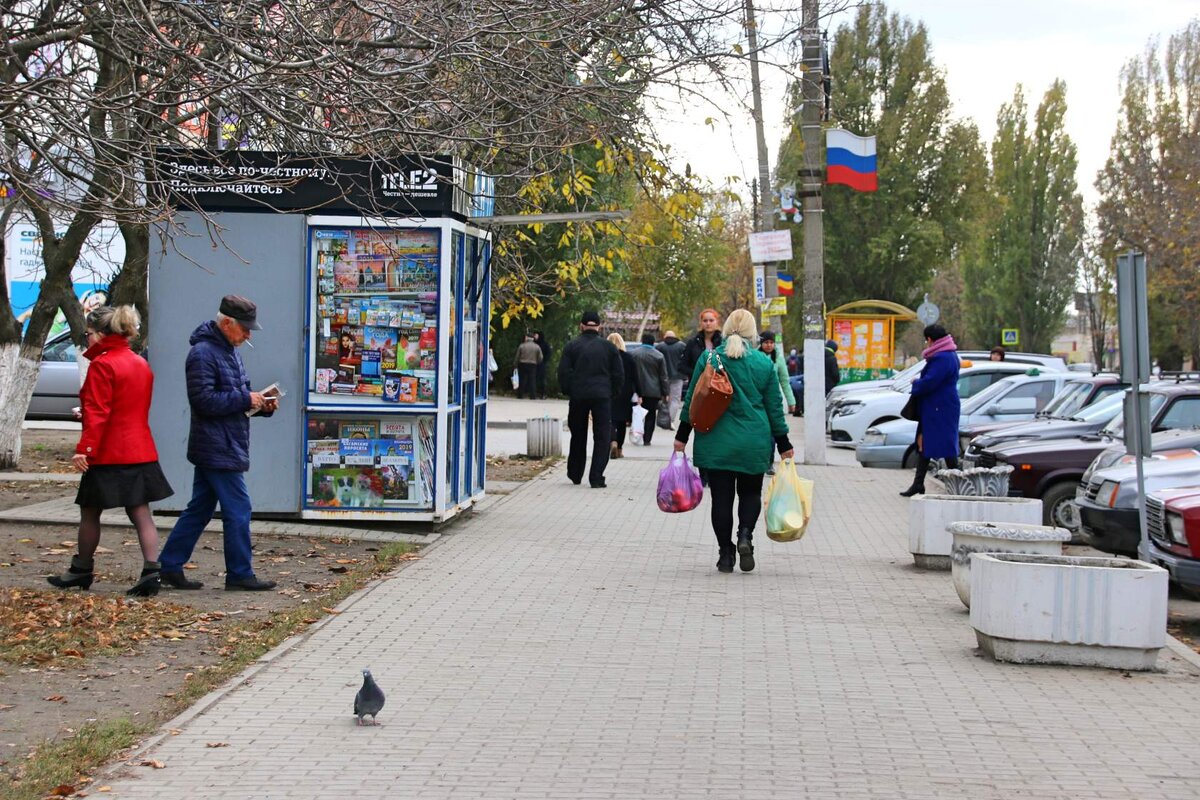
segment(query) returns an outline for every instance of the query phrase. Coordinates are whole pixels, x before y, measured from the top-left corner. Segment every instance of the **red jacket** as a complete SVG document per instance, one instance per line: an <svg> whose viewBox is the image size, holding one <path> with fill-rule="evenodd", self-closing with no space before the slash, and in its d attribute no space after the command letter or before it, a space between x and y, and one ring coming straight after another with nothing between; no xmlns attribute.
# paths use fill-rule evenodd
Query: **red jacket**
<svg viewBox="0 0 1200 800"><path fill-rule="evenodd" d="M146 361L131 351L126 337L114 334L106 336L87 350L84 355L91 362L80 394L83 420L83 431L75 453L87 455L90 465L147 463L157 461L158 455L148 423L153 383L153 375Z"/></svg>

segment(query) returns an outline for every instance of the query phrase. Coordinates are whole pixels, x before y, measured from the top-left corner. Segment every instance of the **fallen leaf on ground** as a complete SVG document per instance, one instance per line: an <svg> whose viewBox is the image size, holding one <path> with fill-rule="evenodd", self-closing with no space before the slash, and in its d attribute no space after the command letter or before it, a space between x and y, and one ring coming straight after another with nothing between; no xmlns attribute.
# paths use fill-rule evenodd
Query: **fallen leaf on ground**
<svg viewBox="0 0 1200 800"><path fill-rule="evenodd" d="M65 702L65 697L62 695L55 694L43 698L44 700L54 702Z"/></svg>
<svg viewBox="0 0 1200 800"><path fill-rule="evenodd" d="M168 733L173 736L176 736L182 733L181 729L168 729Z"/></svg>
<svg viewBox="0 0 1200 800"><path fill-rule="evenodd" d="M140 762L140 766L147 766L151 767L155 769L163 769L166 765L162 762L158 760L151 759Z"/></svg>
<svg viewBox="0 0 1200 800"><path fill-rule="evenodd" d="M111 792L112 790L110 786L107 785L96 788L96 792Z"/></svg>
<svg viewBox="0 0 1200 800"><path fill-rule="evenodd" d="M229 742L207 742L206 745L207 748L220 748L229 746Z"/></svg>
<svg viewBox="0 0 1200 800"><path fill-rule="evenodd" d="M75 789L74 785L62 784L55 787L50 791L49 795L53 797L68 797L75 793Z"/></svg>
<svg viewBox="0 0 1200 800"><path fill-rule="evenodd" d="M0 711L7 710L15 707L14 705L10 704L0 704Z"/></svg>
<svg viewBox="0 0 1200 800"><path fill-rule="evenodd" d="M321 606L321 610L329 614L336 615L342 613L342 612L329 607Z"/></svg>
<svg viewBox="0 0 1200 800"><path fill-rule="evenodd" d="M349 570L346 566L342 566L330 566L329 571L339 574L345 573Z"/></svg>
<svg viewBox="0 0 1200 800"><path fill-rule="evenodd" d="M189 563L184 565L184 569L193 570L198 569L198 564Z"/></svg>

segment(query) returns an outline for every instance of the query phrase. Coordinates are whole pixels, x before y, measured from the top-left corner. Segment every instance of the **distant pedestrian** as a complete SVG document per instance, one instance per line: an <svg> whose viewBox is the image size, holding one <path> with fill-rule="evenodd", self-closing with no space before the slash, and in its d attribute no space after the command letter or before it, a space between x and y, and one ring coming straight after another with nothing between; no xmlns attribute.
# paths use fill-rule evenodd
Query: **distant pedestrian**
<svg viewBox="0 0 1200 800"><path fill-rule="evenodd" d="M710 432L697 432L693 461L706 477L712 496L711 523L718 542L719 554L717 569L724 573L733 572L735 558L740 558L741 570L748 572L755 568L753 532L761 511L763 477L772 464L772 443L784 459L793 457L786 419L783 414L776 371L766 355L750 348L757 334L754 314L744 309L738 309L731 313L723 328L724 338L719 346L695 366L673 446L676 452L684 451L691 432L689 407L696 383L708 359L718 356L733 386L733 398ZM737 541L735 546L733 536L735 496L737 500Z"/></svg>
<svg viewBox="0 0 1200 800"><path fill-rule="evenodd" d="M925 493L925 477L932 459L945 459L948 468L958 468L958 426L960 415L960 399L957 385L960 367L955 341L942 326L934 324L924 328L926 346L922 354L925 362L920 375L911 385L910 392L916 404L918 461L913 483L908 489L900 493L904 498Z"/></svg>
<svg viewBox="0 0 1200 800"><path fill-rule="evenodd" d="M828 396L831 391L837 386L840 381L840 369L837 359L836 354L838 346L835 340L830 339L825 342L824 360L825 374L825 395Z"/></svg>
<svg viewBox="0 0 1200 800"><path fill-rule="evenodd" d="M536 381L538 396L542 399L547 398L547 371L552 351L552 347L546 338L545 334L541 331L534 331L534 341L538 345L542 352L542 360L538 363L537 370Z"/></svg>
<svg viewBox="0 0 1200 800"><path fill-rule="evenodd" d="M668 401L668 408L672 427L678 418L682 402L683 387L687 376L685 371L684 356L686 349L686 344L677 337L674 331L668 329L662 341L655 346L663 355L666 361L669 382Z"/></svg>
<svg viewBox="0 0 1200 800"><path fill-rule="evenodd" d="M194 465L193 496L172 529L160 556L163 583L174 589L200 589L204 584L187 578L183 571L205 526L210 522L219 503L221 507L226 571L225 590L273 590L276 582L257 578L253 570L250 529L251 505L244 474L249 469L250 423L249 410L261 417L270 416L278 408L278 399L250 389L251 385L237 348L249 340L254 330L260 330L255 303L241 296L227 295L222 299L216 319L202 323L192 332L185 367L191 421L186 458Z"/></svg>
<svg viewBox="0 0 1200 800"><path fill-rule="evenodd" d="M628 352L623 338L619 333L613 332L607 338L619 351L624 377L621 387L612 398L611 409L613 432L613 440L610 446L610 457L616 459L623 458L623 448L627 430L631 422L633 405L632 399L636 391L634 380L636 365Z"/></svg>
<svg viewBox="0 0 1200 800"><path fill-rule="evenodd" d="M654 334L644 333L640 346L632 348L630 354L637 367L635 375L635 383L641 406L646 410L643 432L643 444L649 447L656 427L657 409L663 398L669 396L669 380L665 357L654 346Z"/></svg>
<svg viewBox="0 0 1200 800"><path fill-rule="evenodd" d="M800 375L803 371L802 362L797 350L794 348L789 351L786 364L789 377Z"/></svg>
<svg viewBox="0 0 1200 800"><path fill-rule="evenodd" d="M991 349L990 353L989 360L995 362L1000 362L1005 360L1006 352L1004 346L996 346Z"/></svg>
<svg viewBox="0 0 1200 800"><path fill-rule="evenodd" d="M715 349L721 343L720 316L717 311L710 308L703 310L699 316L700 328L694 336L687 340L683 360L685 380L690 380L694 372L695 365L707 351Z"/></svg>
<svg viewBox="0 0 1200 800"><path fill-rule="evenodd" d="M776 332L767 330L761 333L759 350L768 356L775 371L781 394L781 400L787 412L794 413L796 406L796 398L790 385L785 363L776 346Z"/></svg>
<svg viewBox="0 0 1200 800"><path fill-rule="evenodd" d="M148 504L174 494L160 467L156 447L148 423L154 377L146 360L131 351L128 341L140 331L140 317L135 307L127 305L114 308L103 306L86 315L86 358L90 365L80 393L82 432L71 463L82 474L75 503L80 506L80 522L77 535L78 549L66 573L46 579L57 588L89 588L94 578L94 558L101 536L100 516L104 509L123 507L136 530L143 559L142 573L126 594L145 597L157 594L160 588L160 565L156 559L159 536Z"/></svg>
<svg viewBox="0 0 1200 800"><path fill-rule="evenodd" d="M539 365L543 363L543 352L534 340L532 334L526 334L517 349L515 357L515 368L518 373L518 397L527 396L531 399L537 399L537 373Z"/></svg>
<svg viewBox="0 0 1200 800"><path fill-rule="evenodd" d="M581 484L587 462L587 432L589 416L592 424L593 449L590 469L588 473L591 488L605 488L604 472L610 455L612 428L611 406L613 397L619 393L624 383L624 371L617 347L600 337L600 318L596 311L584 311L580 323L581 333L564 348L558 368L559 385L569 399L568 426L571 435L567 465L568 478L575 484Z"/></svg>

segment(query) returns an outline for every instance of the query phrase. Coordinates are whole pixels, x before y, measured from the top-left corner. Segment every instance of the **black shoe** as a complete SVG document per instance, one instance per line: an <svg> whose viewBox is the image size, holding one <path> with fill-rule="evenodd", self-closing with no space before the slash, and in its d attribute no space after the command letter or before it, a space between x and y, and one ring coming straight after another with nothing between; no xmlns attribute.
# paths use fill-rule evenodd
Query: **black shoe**
<svg viewBox="0 0 1200 800"><path fill-rule="evenodd" d="M901 497L911 497L918 494L923 495L926 491L923 485L914 484L906 490L899 493Z"/></svg>
<svg viewBox="0 0 1200 800"><path fill-rule="evenodd" d="M724 551L720 553L717 564L718 571L722 573L732 573L734 569L735 555L732 551Z"/></svg>
<svg viewBox="0 0 1200 800"><path fill-rule="evenodd" d="M94 573L90 571L88 572L76 572L72 569L60 576L53 576L47 577L47 582L53 586L61 589L78 588L82 590L88 590L94 581Z"/></svg>
<svg viewBox="0 0 1200 800"><path fill-rule="evenodd" d="M570 481L575 485L580 485L582 480L582 478L576 478L568 476Z"/></svg>
<svg viewBox="0 0 1200 800"><path fill-rule="evenodd" d="M743 572L751 572L755 567L754 550L751 537L748 535L739 535L737 545L737 549L740 567Z"/></svg>
<svg viewBox="0 0 1200 800"><path fill-rule="evenodd" d="M267 591L275 588L277 584L273 581L259 579L255 577L237 579L235 578L227 578L225 586L226 591L240 590L249 591Z"/></svg>
<svg viewBox="0 0 1200 800"><path fill-rule="evenodd" d="M594 489L601 488L606 488L607 485L605 479L601 479L598 481L594 481L590 482L590 487Z"/></svg>
<svg viewBox="0 0 1200 800"><path fill-rule="evenodd" d="M144 597L152 597L159 593L161 586L160 572L156 570L141 576L139 580L130 588L126 592L127 596Z"/></svg>
<svg viewBox="0 0 1200 800"><path fill-rule="evenodd" d="M161 584L173 589L184 590L200 590L203 586L203 582L187 579L183 572L170 572L164 571L160 573L160 580Z"/></svg>

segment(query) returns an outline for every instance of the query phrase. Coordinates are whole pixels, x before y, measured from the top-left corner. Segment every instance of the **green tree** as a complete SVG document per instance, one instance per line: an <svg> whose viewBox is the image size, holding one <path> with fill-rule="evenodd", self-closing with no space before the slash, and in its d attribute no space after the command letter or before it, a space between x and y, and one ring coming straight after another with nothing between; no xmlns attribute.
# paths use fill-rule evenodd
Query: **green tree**
<svg viewBox="0 0 1200 800"><path fill-rule="evenodd" d="M1102 197L1097 213L1105 252L1109 255L1134 247L1147 254L1152 352L1164 365L1179 366L1184 354L1190 354L1194 363L1200 363L1200 316L1195 313L1200 300L1200 66L1200 19L1169 38L1165 50L1153 44L1126 65L1121 75L1122 105L1108 161L1095 182Z"/></svg>
<svg viewBox="0 0 1200 800"><path fill-rule="evenodd" d="M858 299L885 299L912 306L920 302L936 271L951 267L953 255L969 245L986 183L986 157L974 125L954 120L943 74L933 63L928 34L924 25L888 12L882 3L861 6L853 22L837 29L831 53L833 97L831 127L841 127L859 135L876 135L879 191L862 194L840 185L824 188L825 298L830 307ZM782 144L777 179L780 184L796 183L799 169L823 167L806 159L798 129L794 127ZM798 83L790 89L789 117L797 120L801 96ZM798 225L793 235L800 253L802 234Z"/></svg>
<svg viewBox="0 0 1200 800"><path fill-rule="evenodd" d="M964 264L968 327L973 340L982 345L998 343L1001 327L1019 327L1022 349L1045 353L1064 322L1076 285L1076 278L1082 256L1083 219L1082 202L1075 183L1076 149L1063 127L1067 107L1065 83L1055 80L1036 110L1031 132L1023 89L1018 85L1011 103L1002 106L997 119L997 133L992 145L991 211L982 248Z"/></svg>

